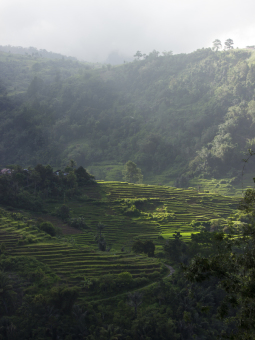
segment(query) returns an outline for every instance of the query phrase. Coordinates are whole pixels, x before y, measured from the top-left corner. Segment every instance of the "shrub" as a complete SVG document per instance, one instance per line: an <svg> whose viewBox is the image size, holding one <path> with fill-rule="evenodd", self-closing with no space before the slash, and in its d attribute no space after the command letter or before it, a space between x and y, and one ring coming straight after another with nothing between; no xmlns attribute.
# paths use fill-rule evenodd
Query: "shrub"
<svg viewBox="0 0 255 340"><path fill-rule="evenodd" d="M98 242L98 244L99 250L104 251L106 250L106 242L102 236Z"/></svg>
<svg viewBox="0 0 255 340"><path fill-rule="evenodd" d="M148 278L144 276L145 277L139 277L134 279L133 282L133 286L135 287L148 284L149 283L149 279Z"/></svg>
<svg viewBox="0 0 255 340"><path fill-rule="evenodd" d="M163 252L159 252L155 254L155 257L158 258L165 258L165 253Z"/></svg>
<svg viewBox="0 0 255 340"><path fill-rule="evenodd" d="M28 236L27 236L25 240L26 240L27 243L37 243L38 240L34 237L35 236L30 235Z"/></svg>
<svg viewBox="0 0 255 340"><path fill-rule="evenodd" d="M155 271L153 272L148 274L148 278L151 279L157 279L160 275L159 271Z"/></svg>
<svg viewBox="0 0 255 340"><path fill-rule="evenodd" d="M147 239L144 243L144 253L148 254L149 257L153 257L154 256L155 246L153 242L154 241L148 240Z"/></svg>
<svg viewBox="0 0 255 340"><path fill-rule="evenodd" d="M192 220L191 224L190 222L190 226L196 230L197 228L201 226L201 222L195 220Z"/></svg>
<svg viewBox="0 0 255 340"><path fill-rule="evenodd" d="M152 240L147 240L143 242L140 240L138 240L133 244L132 249L135 253L142 253L148 254L149 257L153 257L154 256L155 246Z"/></svg>
<svg viewBox="0 0 255 340"><path fill-rule="evenodd" d="M21 192L17 195L17 203L13 205L16 206L20 208L26 209L34 211L40 211L42 208L42 203L37 197L35 200L34 196L31 195L27 192L23 192L25 191Z"/></svg>
<svg viewBox="0 0 255 340"><path fill-rule="evenodd" d="M118 278L122 280L121 281L129 282L132 281L132 274L128 272L123 272L119 274L118 273Z"/></svg>
<svg viewBox="0 0 255 340"><path fill-rule="evenodd" d="M57 209L57 215L63 220L67 220L70 216L70 210L68 206L64 204L62 206Z"/></svg>
<svg viewBox="0 0 255 340"><path fill-rule="evenodd" d="M27 243L27 240L25 239L22 239L18 240L17 244L18 246L23 245Z"/></svg>
<svg viewBox="0 0 255 340"><path fill-rule="evenodd" d="M52 305L63 313L66 314L70 314L72 310L72 308L74 304L78 298L80 290L80 288L79 287L57 286L58 287L53 287L50 291L50 301Z"/></svg>
<svg viewBox="0 0 255 340"><path fill-rule="evenodd" d="M57 232L55 227L51 224L53 223L48 222L45 222L41 223L39 227L40 229L41 230L52 236L56 236Z"/></svg>
<svg viewBox="0 0 255 340"><path fill-rule="evenodd" d="M4 254L6 250L6 246L4 242L2 242L0 248L0 254Z"/></svg>
<svg viewBox="0 0 255 340"><path fill-rule="evenodd" d="M136 243L135 241L132 247L132 250L136 253L142 253L144 250L144 244L141 240L137 240Z"/></svg>
<svg viewBox="0 0 255 340"><path fill-rule="evenodd" d="M69 225L72 227L80 230L87 229L88 227L85 222L85 219L82 217L77 217L79 218L75 218L69 219Z"/></svg>
<svg viewBox="0 0 255 340"><path fill-rule="evenodd" d="M136 217L140 216L141 213L140 212L135 206L134 204L133 206L132 206L126 210L124 214L127 216L131 216Z"/></svg>

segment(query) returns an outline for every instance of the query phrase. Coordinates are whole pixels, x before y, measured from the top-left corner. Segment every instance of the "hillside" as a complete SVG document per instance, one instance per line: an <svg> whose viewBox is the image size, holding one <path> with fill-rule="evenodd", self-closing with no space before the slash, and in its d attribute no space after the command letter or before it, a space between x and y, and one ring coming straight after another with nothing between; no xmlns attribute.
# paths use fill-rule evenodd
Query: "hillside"
<svg viewBox="0 0 255 340"><path fill-rule="evenodd" d="M19 207L27 207L24 219L15 207L16 204L14 197L11 201L1 195L1 204L14 213L2 212L2 234L1 239L7 246L9 252L13 255L20 254L32 255L46 263L62 273L65 263L64 256L64 244L74 247L84 247L84 256L91 257L98 248L98 243L95 238L98 232L98 225L103 224L103 237L111 253L118 253L129 254L133 243L137 240L152 240L156 246L156 254L162 252L165 241L177 231L181 233L184 240L189 240L192 233L196 233L205 228L212 230L222 229L226 226L229 215L234 213L238 205L238 199L198 192L192 188L188 190L157 186L128 184L124 182L100 182L96 184L87 184L79 189L75 195L70 196L67 190L63 197L53 196L53 190L49 190L50 195L47 199L43 188L34 196L33 186L31 190L31 197L34 201L34 205L27 203L30 197L22 188L20 184ZM98 275L98 272L108 272L107 262L102 262L102 269L99 263L96 272L94 267L89 268L86 259L82 260L81 253L78 251L79 263L76 275L73 267L71 272L65 269L66 275L76 276L81 272L89 276ZM42 231L38 234L38 225L44 221L51 222L61 231L62 236L57 239L48 235L44 240ZM69 219L84 219L85 223L84 228L74 227L64 219L57 212L63 205L63 200L70 210ZM58 263L58 257L51 257L43 256L44 251L51 251L56 246L56 251L61 248L61 263ZM128 265L129 271L135 275L139 275L140 269L132 269L132 265ZM112 264L116 272L121 272L121 260L118 265ZM84 260L84 269L81 265ZM42 186L38 184L38 190Z"/></svg>
<svg viewBox="0 0 255 340"><path fill-rule="evenodd" d="M200 176L209 180L213 178L233 181L228 184L241 187L242 160L245 152L254 145L254 102L255 77L254 54L247 50L237 50L214 52L210 49L201 49L189 54L159 56L155 50L143 60L139 60L116 67L109 65L98 68L92 65L70 60L48 60L39 56L29 56L0 52L1 85L0 90L1 106L0 119L0 163L3 167L11 163L19 163L25 166L34 165L40 162L60 167L72 158L80 165L87 167L98 179L121 180L123 164L129 159L135 162L142 170L145 183L175 185L181 187L193 186L192 181ZM249 163L251 168L255 162L251 159Z"/></svg>
<svg viewBox="0 0 255 340"><path fill-rule="evenodd" d="M37 185L37 192L30 185L22 187L21 174L26 172L18 168L10 175L2 175L1 179L19 181L19 187L10 186L18 199L11 200L6 204L8 198L1 196L0 220L0 285L3 293L0 298L0 309L3 325L0 330L0 335L12 334L21 339L54 339L56 334L64 338L77 339L98 339L105 340L114 335L116 339L131 339L133 334L138 340L140 332L156 339L165 340L169 337L178 339L180 333L184 339L190 339L190 324L194 324L192 333L214 339L223 331L231 332L233 328L216 319L217 309L222 298L222 292L212 280L202 285L187 282L179 270L173 271L172 264L177 270L179 261L186 263L192 256L203 251L208 251L214 235L222 234L209 231L223 230L227 233L229 214L238 226L240 216L236 211L238 199L205 193L199 193L192 188L188 190L158 186L129 184L124 182L86 182L73 194L65 188L67 195L61 195L61 186L65 184L65 179L51 173L47 165L46 169L51 183L44 177ZM140 250L135 250L134 245L149 242L156 246L154 256L148 256ZM24 202L33 198L35 205L28 206L30 210L21 209L21 192ZM44 173L42 166L28 171L29 179L23 178L24 183L30 182L35 171ZM64 205L69 208L69 219L64 219L58 213ZM174 249L174 257L167 247L171 241L182 247ZM211 306L209 312L203 313L201 303ZM85 221L82 227L71 224L74 220ZM52 185L57 181L58 193L52 190ZM102 240L106 242L105 250L99 250ZM192 289L192 296L187 297L188 289ZM145 321L151 326L141 326ZM8 300L8 308L3 304ZM185 325L181 323L185 315ZM102 235L97 237L101 229ZM20 207L14 207L18 202ZM40 201L42 206L36 205Z"/></svg>
<svg viewBox="0 0 255 340"><path fill-rule="evenodd" d="M137 256L131 252L132 245L138 240L151 240L156 246L155 256L159 258L163 255L163 247L166 239L172 238L175 232L180 232L185 241L190 240L191 233L197 233L205 228L218 228L223 229L227 224L228 215L235 213L239 200L217 195L198 193L194 190L177 189L157 186L139 185L117 182L100 182L96 185L88 185L83 188L83 194L67 199L65 204L70 208L70 219L83 218L86 223L84 229L73 227L55 213L63 204L61 199L51 197L45 200L43 207L44 213L20 210L7 206L8 210L4 209L7 205L2 205L1 216L1 242L5 244L7 253L12 256L31 256L45 265L65 282L79 285L85 276L89 278L97 277L103 274L118 274L127 270L135 277L152 274L156 271L160 272L160 263L156 259ZM98 242L95 240L100 222L104 227L102 232L108 251L98 251ZM58 236L45 233L40 226L44 221L53 223L59 230Z"/></svg>

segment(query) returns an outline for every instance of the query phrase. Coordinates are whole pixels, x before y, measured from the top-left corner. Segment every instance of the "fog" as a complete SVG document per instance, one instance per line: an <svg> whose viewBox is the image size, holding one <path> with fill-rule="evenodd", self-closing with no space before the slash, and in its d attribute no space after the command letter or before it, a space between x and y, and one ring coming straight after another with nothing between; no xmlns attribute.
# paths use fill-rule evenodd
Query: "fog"
<svg viewBox="0 0 255 340"><path fill-rule="evenodd" d="M212 46L212 41L217 38L223 41L229 38L233 39L236 47L244 47L248 45L255 45L255 29L254 18L255 2L250 0L206 0L178 0L146 0L129 0L125 1L109 0L75 0L71 1L61 0L0 0L0 45L7 45L27 47L31 46L76 57L79 59L94 62L105 62L130 60L137 50L147 54L154 49L161 52L171 50L175 53L188 53L199 48Z"/></svg>

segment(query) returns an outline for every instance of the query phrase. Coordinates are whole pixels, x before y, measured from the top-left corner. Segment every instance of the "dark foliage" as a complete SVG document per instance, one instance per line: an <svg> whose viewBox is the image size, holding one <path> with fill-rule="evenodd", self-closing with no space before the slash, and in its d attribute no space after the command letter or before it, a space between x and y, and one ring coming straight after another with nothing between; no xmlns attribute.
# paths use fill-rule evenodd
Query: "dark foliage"
<svg viewBox="0 0 255 340"><path fill-rule="evenodd" d="M36 165L38 158L44 163L50 163L58 167L71 158L83 166L114 163L125 163L130 159L141 167L144 176L163 173L167 169L171 179L180 187L186 187L190 178L200 175L218 177L232 173L233 177L237 177L240 170L238 160L242 158L242 152L254 146L254 107L255 67L252 61L248 62L251 52L244 50L230 50L216 53L210 49L201 49L189 54L159 56L159 53L152 52L149 56L118 67L96 69L71 60L54 60L40 59L39 55L29 56L9 55L1 52L0 67L1 71L0 98L1 102L0 119L0 164L19 163L25 165ZM79 185L88 179L79 167L75 172ZM96 174L103 179L105 173L100 171Z"/></svg>
<svg viewBox="0 0 255 340"><path fill-rule="evenodd" d="M140 240L136 240L138 241L135 241L132 247L132 250L136 253L143 253L148 254L149 257L153 257L154 256L155 246L153 242L154 241L148 240L144 241L144 242Z"/></svg>
<svg viewBox="0 0 255 340"><path fill-rule="evenodd" d="M18 165L12 166L8 174L0 174L0 203L3 204L35 211L42 210L44 201L49 198L58 198L66 195L70 197L81 194L79 190L87 185L95 184L94 176L90 175L83 167L78 168L78 178L73 170L67 173L61 171L54 173L52 167L48 165L44 166L42 164L38 164L35 168L24 169ZM57 211L62 219L68 219L69 217L68 207L64 205Z"/></svg>
<svg viewBox="0 0 255 340"><path fill-rule="evenodd" d="M42 222L39 227L41 230L52 236L56 236L57 232L55 227L51 224L53 223L47 222Z"/></svg>

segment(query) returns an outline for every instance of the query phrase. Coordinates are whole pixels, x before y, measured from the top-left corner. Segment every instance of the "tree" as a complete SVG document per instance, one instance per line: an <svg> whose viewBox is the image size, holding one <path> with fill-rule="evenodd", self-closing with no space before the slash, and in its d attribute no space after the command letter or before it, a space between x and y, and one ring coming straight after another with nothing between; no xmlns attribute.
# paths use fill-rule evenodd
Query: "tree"
<svg viewBox="0 0 255 340"><path fill-rule="evenodd" d="M54 307L61 311L65 314L71 314L73 306L78 298L80 290L80 288L75 286L71 287L70 287L63 285L64 286L59 286L51 288L50 293L50 301Z"/></svg>
<svg viewBox="0 0 255 340"><path fill-rule="evenodd" d="M164 51L162 52L163 56L169 56L173 55L173 51L169 50L171 51Z"/></svg>
<svg viewBox="0 0 255 340"><path fill-rule="evenodd" d="M227 39L224 44L224 47L226 50L233 49L233 45L234 43L232 39Z"/></svg>
<svg viewBox="0 0 255 340"><path fill-rule="evenodd" d="M5 272L1 271L0 272L0 306L3 305L4 307L5 312L7 315L10 311L10 308L13 303L16 296L16 294L14 290L13 291L13 286L11 285L10 280Z"/></svg>
<svg viewBox="0 0 255 340"><path fill-rule="evenodd" d="M57 209L57 210L58 217L59 215L62 220L67 220L70 216L70 210L68 206L64 204L62 206Z"/></svg>
<svg viewBox="0 0 255 340"><path fill-rule="evenodd" d="M144 252L146 255L147 253L149 257L153 257L154 256L155 246L153 242L154 241L148 240L144 242Z"/></svg>
<svg viewBox="0 0 255 340"><path fill-rule="evenodd" d="M135 55L133 56L138 59L138 60L143 57L143 53L142 55L141 51L137 51Z"/></svg>
<svg viewBox="0 0 255 340"><path fill-rule="evenodd" d="M129 161L124 165L123 176L124 180L131 183L142 183L143 177L142 173L140 168L137 168L137 166L134 162L130 161Z"/></svg>
<svg viewBox="0 0 255 340"><path fill-rule="evenodd" d="M102 234L102 232L106 226L106 225L102 224L104 223L99 222L97 228L97 236L96 234L95 240L97 241L99 249L102 251L105 251L106 249L106 242Z"/></svg>
<svg viewBox="0 0 255 340"><path fill-rule="evenodd" d="M2 242L0 246L0 254L4 254L6 251L6 246L4 242Z"/></svg>
<svg viewBox="0 0 255 340"><path fill-rule="evenodd" d="M140 241L142 240L138 240L133 244L132 249L135 253L143 253L148 254L149 257L153 257L154 256L155 246L152 240L147 240L144 242Z"/></svg>
<svg viewBox="0 0 255 340"><path fill-rule="evenodd" d="M212 277L217 277L219 285L225 292L225 297L222 301L218 311L219 316L226 321L234 321L239 330L233 335L231 339L239 339L246 340L255 338L255 247L255 189L248 189L240 203L239 208L245 215L244 221L237 230L233 229L233 222L229 225L230 234L226 235L222 232L214 233L213 237L214 241L211 248L211 255L207 257L198 255L193 259L188 267L184 267L186 272L186 277L192 281L202 282Z"/></svg>
<svg viewBox="0 0 255 340"><path fill-rule="evenodd" d="M72 159L70 160L68 165L73 169L76 165L77 163Z"/></svg>
<svg viewBox="0 0 255 340"><path fill-rule="evenodd" d="M36 76L35 76L33 80L31 82L28 88L27 92L27 96L30 97L36 96L39 93L43 90L44 83L42 79L41 79Z"/></svg>
<svg viewBox="0 0 255 340"><path fill-rule="evenodd" d="M82 166L79 166L75 171L75 175L77 176L77 180L79 185L82 185L90 183L97 183L94 181L95 177L87 172Z"/></svg>
<svg viewBox="0 0 255 340"><path fill-rule="evenodd" d="M98 235L99 233L99 238L103 237L102 236L102 231L105 229L106 225L102 224L104 223L99 222L97 227Z"/></svg>
<svg viewBox="0 0 255 340"><path fill-rule="evenodd" d="M75 189L77 186L77 178L74 171L72 171L74 170L70 171L66 177L66 180L69 185L70 189Z"/></svg>
<svg viewBox="0 0 255 340"><path fill-rule="evenodd" d="M151 59L155 59L159 56L160 52L155 50L155 48L153 51L149 53L148 58Z"/></svg>
<svg viewBox="0 0 255 340"><path fill-rule="evenodd" d="M129 293L128 296L129 299L128 304L133 307L134 307L135 311L135 315L137 315L137 310L140 305L141 305L142 301L142 297L143 297L142 293L140 293L137 291L133 293Z"/></svg>
<svg viewBox="0 0 255 340"><path fill-rule="evenodd" d="M36 194L37 183L38 185L41 181L42 180L39 172L35 170L33 172L32 170L30 177L31 179L34 183L34 194Z"/></svg>
<svg viewBox="0 0 255 340"><path fill-rule="evenodd" d="M136 240L138 241L135 241L132 247L132 250L136 253L143 253L144 251L144 243L140 240Z"/></svg>
<svg viewBox="0 0 255 340"><path fill-rule="evenodd" d="M180 261L182 255L186 253L186 243L181 240L182 236L180 233L180 232L175 231L175 232L173 235L174 239L169 239L164 246L164 250L166 253L166 255L171 259L169 260L178 261L176 262Z"/></svg>
<svg viewBox="0 0 255 340"><path fill-rule="evenodd" d="M121 331L119 327L115 327L114 323L103 327L100 327L100 337L97 338L99 339L106 340L110 339L111 340L117 340L121 338L122 336Z"/></svg>
<svg viewBox="0 0 255 340"><path fill-rule="evenodd" d="M56 236L56 229L53 225L52 223L45 221L46 222L42 222L39 227L40 229L41 230L48 234L52 236Z"/></svg>
<svg viewBox="0 0 255 340"><path fill-rule="evenodd" d="M222 48L222 45L220 40L218 39L217 39L213 41L213 50L217 52L218 50Z"/></svg>

